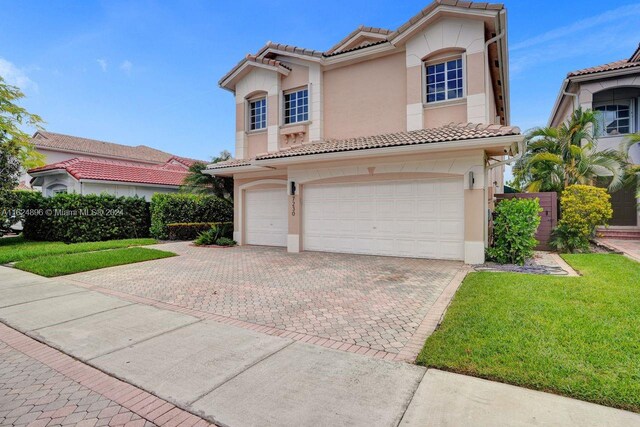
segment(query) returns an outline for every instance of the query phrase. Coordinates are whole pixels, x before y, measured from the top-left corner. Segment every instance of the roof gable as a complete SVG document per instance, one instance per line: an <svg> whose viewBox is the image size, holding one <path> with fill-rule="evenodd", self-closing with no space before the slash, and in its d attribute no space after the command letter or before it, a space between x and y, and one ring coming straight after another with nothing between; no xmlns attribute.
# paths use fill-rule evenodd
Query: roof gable
<svg viewBox="0 0 640 427"><path fill-rule="evenodd" d="M361 25L341 40L328 50L324 52L326 56L355 48L360 48L372 43L383 41L386 41L387 37L392 31L387 29L372 27L366 27Z"/></svg>

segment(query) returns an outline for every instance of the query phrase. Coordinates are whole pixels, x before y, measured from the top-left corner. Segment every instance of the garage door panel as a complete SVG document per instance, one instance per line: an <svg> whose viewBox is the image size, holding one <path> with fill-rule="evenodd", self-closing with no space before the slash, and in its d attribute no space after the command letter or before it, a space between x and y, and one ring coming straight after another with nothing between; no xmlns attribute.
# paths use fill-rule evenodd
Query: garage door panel
<svg viewBox="0 0 640 427"><path fill-rule="evenodd" d="M303 212L303 245L305 250L310 250L400 256L451 259L464 259L464 195L462 178L425 180L316 185L306 185ZM317 211L322 211L323 224L317 220Z"/></svg>
<svg viewBox="0 0 640 427"><path fill-rule="evenodd" d="M288 217L287 206L287 197L285 189L270 189L268 190L247 190L245 194L245 228L246 236L245 240L247 244L255 245L278 246L286 246L287 242Z"/></svg>

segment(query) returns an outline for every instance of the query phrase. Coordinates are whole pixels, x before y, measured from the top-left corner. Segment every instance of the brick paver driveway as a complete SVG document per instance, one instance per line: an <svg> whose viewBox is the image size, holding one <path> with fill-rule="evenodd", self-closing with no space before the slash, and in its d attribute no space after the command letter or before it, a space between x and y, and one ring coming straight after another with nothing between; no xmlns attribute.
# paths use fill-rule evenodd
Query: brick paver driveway
<svg viewBox="0 0 640 427"><path fill-rule="evenodd" d="M283 249L266 247L200 248L182 242L158 245L162 249L179 253L178 257L100 270L68 276L73 280L182 307L219 315L255 324L398 354L416 331L432 305L463 266L461 262L309 252L290 254Z"/></svg>

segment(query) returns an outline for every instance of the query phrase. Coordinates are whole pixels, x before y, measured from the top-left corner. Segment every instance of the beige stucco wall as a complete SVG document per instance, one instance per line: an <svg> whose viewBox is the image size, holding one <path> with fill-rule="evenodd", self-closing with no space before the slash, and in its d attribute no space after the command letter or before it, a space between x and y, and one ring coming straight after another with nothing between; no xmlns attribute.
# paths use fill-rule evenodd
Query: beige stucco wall
<svg viewBox="0 0 640 427"><path fill-rule="evenodd" d="M252 158L259 154L267 153L268 149L268 139L267 130L263 130L261 131L252 133L248 133L246 137L247 151L247 157Z"/></svg>
<svg viewBox="0 0 640 427"><path fill-rule="evenodd" d="M404 53L400 52L395 54L327 71L323 74L324 86L324 138L344 138L393 132L404 131L406 120L406 74Z"/></svg>
<svg viewBox="0 0 640 427"><path fill-rule="evenodd" d="M467 105L466 100L462 100L457 100L453 102L436 106L431 106L424 108L423 115L423 124L424 128L431 128L443 126L453 122L460 123L467 123Z"/></svg>
<svg viewBox="0 0 640 427"><path fill-rule="evenodd" d="M291 69L291 70L288 76L282 76L282 90L284 91L301 87L306 86L309 82L309 68L305 66L296 63L286 62L283 64Z"/></svg>

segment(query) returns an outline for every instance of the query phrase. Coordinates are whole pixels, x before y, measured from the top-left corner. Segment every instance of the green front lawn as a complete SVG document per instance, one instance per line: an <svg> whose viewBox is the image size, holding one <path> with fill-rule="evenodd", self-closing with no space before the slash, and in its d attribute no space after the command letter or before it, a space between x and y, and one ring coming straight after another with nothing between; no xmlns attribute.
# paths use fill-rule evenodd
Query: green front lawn
<svg viewBox="0 0 640 427"><path fill-rule="evenodd" d="M170 252L153 249L143 248L126 248L121 249L107 250L95 252L81 253L47 256L35 259L19 261L15 264L15 268L30 272L47 277L52 277L99 269L114 266L122 265L176 256Z"/></svg>
<svg viewBox="0 0 640 427"><path fill-rule="evenodd" d="M123 248L134 246L150 245L157 243L155 239L147 238L116 240L67 244L60 242L54 242L32 241L26 240L21 237L0 238L0 264L4 264L10 262L25 260L30 260L37 257L95 251L110 249Z"/></svg>
<svg viewBox="0 0 640 427"><path fill-rule="evenodd" d="M472 273L465 280L455 297L440 328L428 339L418 358L419 364L569 396L597 403L640 412L640 264L622 256L609 254L564 255L565 260L582 273L583 277L556 277L507 273Z"/></svg>

